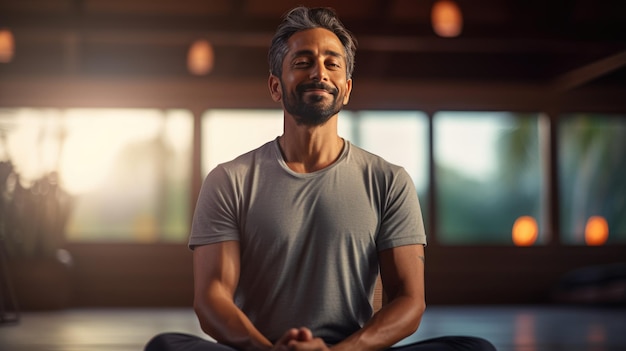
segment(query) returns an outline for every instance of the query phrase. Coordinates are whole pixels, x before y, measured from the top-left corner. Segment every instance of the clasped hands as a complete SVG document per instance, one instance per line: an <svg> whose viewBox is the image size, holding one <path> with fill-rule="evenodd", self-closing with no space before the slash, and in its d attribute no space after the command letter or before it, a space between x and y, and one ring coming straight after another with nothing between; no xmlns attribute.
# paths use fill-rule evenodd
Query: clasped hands
<svg viewBox="0 0 626 351"><path fill-rule="evenodd" d="M294 328L287 331L273 346L272 351L328 351L330 349L321 338L314 337L311 331L307 328L302 327L298 329Z"/></svg>

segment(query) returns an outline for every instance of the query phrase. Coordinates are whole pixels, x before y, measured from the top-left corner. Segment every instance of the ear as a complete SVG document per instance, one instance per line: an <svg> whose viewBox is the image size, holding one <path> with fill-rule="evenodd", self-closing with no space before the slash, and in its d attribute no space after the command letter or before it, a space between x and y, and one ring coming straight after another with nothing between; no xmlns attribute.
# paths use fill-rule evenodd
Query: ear
<svg viewBox="0 0 626 351"><path fill-rule="evenodd" d="M282 99L282 87L279 78L272 74L271 73L268 79L268 85L271 97L276 102L280 102Z"/></svg>
<svg viewBox="0 0 626 351"><path fill-rule="evenodd" d="M343 100L343 105L347 105L348 104L352 88L352 79L348 79L346 82L346 93Z"/></svg>

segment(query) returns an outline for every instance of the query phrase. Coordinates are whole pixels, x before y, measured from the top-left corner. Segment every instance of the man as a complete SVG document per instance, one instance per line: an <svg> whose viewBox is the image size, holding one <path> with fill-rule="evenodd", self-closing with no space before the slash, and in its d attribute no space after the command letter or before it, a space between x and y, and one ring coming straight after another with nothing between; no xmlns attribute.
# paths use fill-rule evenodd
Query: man
<svg viewBox="0 0 626 351"><path fill-rule="evenodd" d="M352 145L337 134L337 115L350 98L356 45L352 35L345 29L332 10L298 7L287 14L273 39L269 53L270 75L268 83L271 97L284 108L284 134L278 138L211 171L202 187L195 212L189 245L194 251L194 308L203 330L219 343L214 343L188 335L164 334L155 337L147 346L147 350L383 350L413 333L418 327L425 308L424 291L424 246L426 242L418 199L411 179L404 170ZM429 340L408 346L403 350L495 350L486 340L468 337L449 337ZM389 302L372 317L372 300L375 281L380 273Z"/></svg>

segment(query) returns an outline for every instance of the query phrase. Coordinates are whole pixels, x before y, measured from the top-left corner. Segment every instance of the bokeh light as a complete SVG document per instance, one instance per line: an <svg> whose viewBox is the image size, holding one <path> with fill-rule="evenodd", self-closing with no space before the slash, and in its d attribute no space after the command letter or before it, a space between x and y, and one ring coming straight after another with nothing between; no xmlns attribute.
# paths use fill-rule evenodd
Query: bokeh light
<svg viewBox="0 0 626 351"><path fill-rule="evenodd" d="M15 49L13 33L9 29L3 28L5 29L0 29L0 63L8 63L13 59Z"/></svg>
<svg viewBox="0 0 626 351"><path fill-rule="evenodd" d="M599 216L593 216L589 218L585 227L585 241L588 246L598 246L603 245L607 242L609 234L609 227L607 221L603 217Z"/></svg>
<svg viewBox="0 0 626 351"><path fill-rule="evenodd" d="M458 5L453 0L438 0L433 6L431 14L431 18L433 29L438 36L445 37L454 37L459 36L462 30L463 20L461 11Z"/></svg>
<svg viewBox="0 0 626 351"><path fill-rule="evenodd" d="M207 40L200 39L202 40L197 40L190 46L187 59L187 66L190 73L200 76L208 74L213 70L214 62L214 53L213 48Z"/></svg>
<svg viewBox="0 0 626 351"><path fill-rule="evenodd" d="M514 223L512 233L512 237L514 245L519 246L532 246L536 242L538 235L538 226L536 221L533 217L529 216L520 216Z"/></svg>

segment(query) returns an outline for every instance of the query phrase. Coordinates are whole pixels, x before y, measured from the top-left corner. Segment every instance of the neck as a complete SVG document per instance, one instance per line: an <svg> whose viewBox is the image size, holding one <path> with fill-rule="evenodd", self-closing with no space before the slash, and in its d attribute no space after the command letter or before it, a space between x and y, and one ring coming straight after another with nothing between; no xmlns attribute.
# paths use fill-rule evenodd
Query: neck
<svg viewBox="0 0 626 351"><path fill-rule="evenodd" d="M288 167L295 172L300 173L308 173L317 171L327 167L334 163L340 155L344 146L344 140L337 135L337 116L332 117L325 125L312 127L296 125L294 121L285 115L285 126L284 133L279 139L279 143L283 156Z"/></svg>

